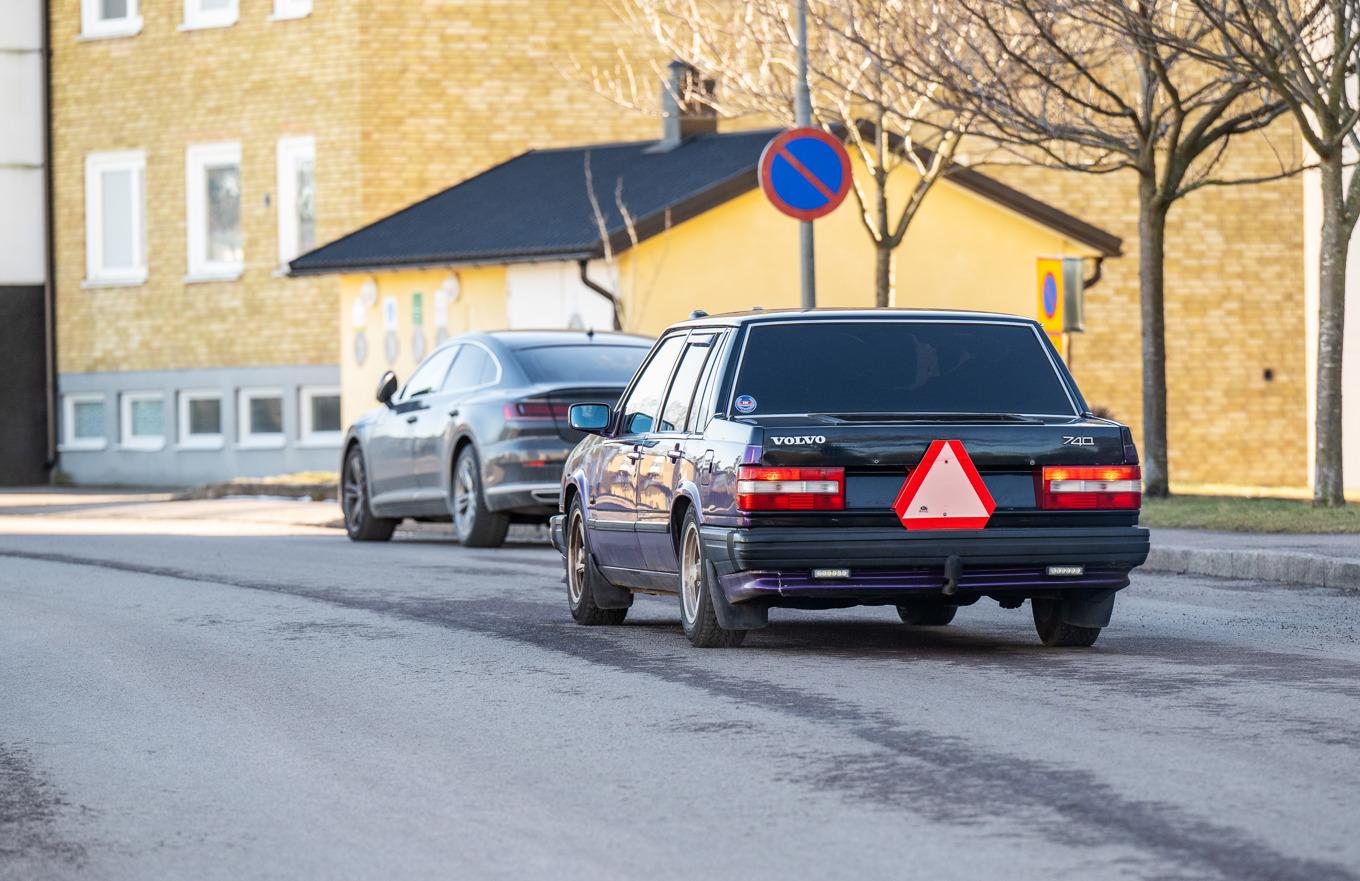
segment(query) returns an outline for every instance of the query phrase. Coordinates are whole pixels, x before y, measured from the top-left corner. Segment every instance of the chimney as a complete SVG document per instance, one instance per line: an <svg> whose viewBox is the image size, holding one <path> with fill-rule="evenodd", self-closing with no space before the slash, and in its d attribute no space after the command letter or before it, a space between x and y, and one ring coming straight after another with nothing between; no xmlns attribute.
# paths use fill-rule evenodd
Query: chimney
<svg viewBox="0 0 1360 881"><path fill-rule="evenodd" d="M661 103L663 117L662 138L649 152L666 152L678 146L686 139L696 135L717 133L717 118L715 110L707 104L695 99L696 95L713 96L716 84L714 80L700 80L698 72L694 67L676 59L667 65L667 77L662 86Z"/></svg>

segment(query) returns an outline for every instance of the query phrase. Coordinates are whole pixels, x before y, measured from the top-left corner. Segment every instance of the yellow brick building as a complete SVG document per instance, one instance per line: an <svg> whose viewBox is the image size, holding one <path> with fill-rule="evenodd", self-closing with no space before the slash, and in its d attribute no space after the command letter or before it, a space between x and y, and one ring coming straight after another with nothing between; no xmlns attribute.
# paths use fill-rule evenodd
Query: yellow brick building
<svg viewBox="0 0 1360 881"><path fill-rule="evenodd" d="M624 34L601 4L548 0L344 3L315 0L54 0L51 11L53 150L61 467L79 481L183 484L231 475L336 466L334 392L339 383L334 279L289 279L279 270L286 259L532 145L639 136L652 122L624 112L562 72L572 61L607 65Z"/></svg>

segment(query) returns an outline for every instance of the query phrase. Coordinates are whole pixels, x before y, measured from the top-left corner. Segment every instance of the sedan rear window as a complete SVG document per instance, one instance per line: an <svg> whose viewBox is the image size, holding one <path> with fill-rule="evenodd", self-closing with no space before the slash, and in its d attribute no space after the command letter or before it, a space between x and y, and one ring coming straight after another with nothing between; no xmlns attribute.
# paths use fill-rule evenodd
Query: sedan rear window
<svg viewBox="0 0 1360 881"><path fill-rule="evenodd" d="M1029 326L997 324L893 321L768 324L751 327L734 392L735 414L992 413L1069 415L1075 410L1041 340Z"/></svg>
<svg viewBox="0 0 1360 881"><path fill-rule="evenodd" d="M532 382L569 382L602 383L610 385L626 385L650 349L638 346L582 345L563 345L519 349L516 353L524 370Z"/></svg>

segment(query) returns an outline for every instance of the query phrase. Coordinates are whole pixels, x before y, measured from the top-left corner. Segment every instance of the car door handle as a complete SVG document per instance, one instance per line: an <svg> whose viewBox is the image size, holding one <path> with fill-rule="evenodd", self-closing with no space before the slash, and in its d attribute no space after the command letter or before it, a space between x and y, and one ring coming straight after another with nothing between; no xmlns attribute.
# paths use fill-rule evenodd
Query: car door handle
<svg viewBox="0 0 1360 881"><path fill-rule="evenodd" d="M459 408L453 408L448 414L450 418L455 418L459 416L460 412Z"/></svg>
<svg viewBox="0 0 1360 881"><path fill-rule="evenodd" d="M634 445L632 451L626 455L629 461L636 462L640 460L644 455L642 445Z"/></svg>
<svg viewBox="0 0 1360 881"><path fill-rule="evenodd" d="M405 421L409 424L415 423L419 418L417 414L413 414L407 416Z"/></svg>
<svg viewBox="0 0 1360 881"><path fill-rule="evenodd" d="M678 461L683 457L683 453L681 449L677 448L665 452L668 458L673 461Z"/></svg>

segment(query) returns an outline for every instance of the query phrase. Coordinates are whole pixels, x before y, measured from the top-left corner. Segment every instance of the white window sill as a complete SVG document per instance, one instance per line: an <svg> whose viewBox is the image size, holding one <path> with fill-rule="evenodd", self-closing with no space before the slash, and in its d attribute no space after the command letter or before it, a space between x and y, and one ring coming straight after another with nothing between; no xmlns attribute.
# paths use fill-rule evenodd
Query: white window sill
<svg viewBox="0 0 1360 881"><path fill-rule="evenodd" d="M107 446L107 440L100 440L96 441L81 441L59 444L58 451L63 453L72 452L95 452L104 450Z"/></svg>
<svg viewBox="0 0 1360 881"><path fill-rule="evenodd" d="M338 433L324 435L314 436L301 439L296 445L300 448L338 448L342 445L343 439L343 435Z"/></svg>
<svg viewBox="0 0 1360 881"><path fill-rule="evenodd" d="M266 20L270 22L300 20L311 16L312 10L309 9L303 12L285 13L280 14L276 13L269 15Z"/></svg>
<svg viewBox="0 0 1360 881"><path fill-rule="evenodd" d="M131 440L122 442L117 449L122 451L135 452L157 452L162 451L165 447L164 439L156 441L135 441Z"/></svg>
<svg viewBox="0 0 1360 881"><path fill-rule="evenodd" d="M138 17L121 21L116 24L107 24L95 30L84 31L78 35L77 40L83 42L120 38L134 36L140 33L143 28L143 20L139 15Z"/></svg>
<svg viewBox="0 0 1360 881"><path fill-rule="evenodd" d="M178 451L215 451L223 449L225 445L224 437L218 436L210 438L202 438L180 442L174 447Z"/></svg>
<svg viewBox="0 0 1360 881"><path fill-rule="evenodd" d="M217 270L192 272L184 277L183 282L187 284L193 284L237 281L243 276L243 267L232 270Z"/></svg>
<svg viewBox="0 0 1360 881"><path fill-rule="evenodd" d="M258 436L242 439L237 445L237 449L248 450L267 450L280 449L286 446L286 437L282 435L272 436Z"/></svg>
<svg viewBox="0 0 1360 881"><path fill-rule="evenodd" d="M218 29L230 27L236 24L239 20L239 15L230 19L195 21L191 22L187 21L180 24L176 29L180 32L185 32L210 29Z"/></svg>
<svg viewBox="0 0 1360 881"><path fill-rule="evenodd" d="M144 285L147 280L146 272L139 275L119 278L112 277L108 278L94 278L82 280L80 287L84 289L116 288L121 287L135 287Z"/></svg>

